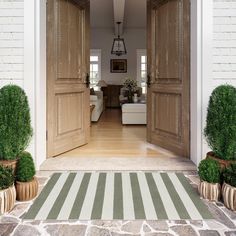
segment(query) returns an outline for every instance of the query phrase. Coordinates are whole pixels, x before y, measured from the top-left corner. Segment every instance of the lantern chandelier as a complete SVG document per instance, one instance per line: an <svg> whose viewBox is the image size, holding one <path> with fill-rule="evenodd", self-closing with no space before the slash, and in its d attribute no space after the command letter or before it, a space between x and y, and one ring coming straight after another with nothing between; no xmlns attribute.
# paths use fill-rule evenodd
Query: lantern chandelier
<svg viewBox="0 0 236 236"><path fill-rule="evenodd" d="M118 32L118 34L117 38L114 38L112 47L111 54L113 54L119 56L126 54L127 54L125 43L123 38L120 38L120 26L121 22L117 22Z"/></svg>

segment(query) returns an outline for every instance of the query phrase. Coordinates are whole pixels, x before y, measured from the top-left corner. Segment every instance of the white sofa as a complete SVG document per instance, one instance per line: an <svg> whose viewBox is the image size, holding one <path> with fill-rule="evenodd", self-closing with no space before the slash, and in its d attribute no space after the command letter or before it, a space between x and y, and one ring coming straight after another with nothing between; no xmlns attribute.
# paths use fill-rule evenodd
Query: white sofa
<svg viewBox="0 0 236 236"><path fill-rule="evenodd" d="M146 124L146 104L144 103L128 103L122 105L122 124Z"/></svg>
<svg viewBox="0 0 236 236"><path fill-rule="evenodd" d="M95 105L95 107L92 112L91 121L96 122L98 121L103 111L103 92L101 91L95 91L95 95L90 95L90 103L91 105Z"/></svg>

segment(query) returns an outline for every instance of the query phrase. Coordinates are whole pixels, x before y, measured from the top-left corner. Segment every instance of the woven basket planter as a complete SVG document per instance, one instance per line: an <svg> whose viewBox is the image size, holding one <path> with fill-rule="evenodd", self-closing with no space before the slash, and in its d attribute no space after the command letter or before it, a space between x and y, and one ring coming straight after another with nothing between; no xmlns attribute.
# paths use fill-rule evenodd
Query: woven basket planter
<svg viewBox="0 0 236 236"><path fill-rule="evenodd" d="M31 200L37 196L38 190L38 181L36 177L34 177L32 181L28 182L22 182L16 181L16 185L15 183L16 189L16 199L19 201L27 201Z"/></svg>
<svg viewBox="0 0 236 236"><path fill-rule="evenodd" d="M232 160L225 160L221 159L216 156L215 155L212 151L210 152L208 152L206 156L206 158L209 158L214 160L218 162L221 168L221 170L225 169L227 167L231 164L232 164L236 163L236 161Z"/></svg>
<svg viewBox="0 0 236 236"><path fill-rule="evenodd" d="M18 159L14 159L16 160L0 160L0 165L4 166L5 167L10 167L14 170L13 171L15 175L17 163Z"/></svg>
<svg viewBox="0 0 236 236"><path fill-rule="evenodd" d="M0 190L0 215L10 211L14 206L16 199L16 191L14 185L6 189L2 190Z"/></svg>
<svg viewBox="0 0 236 236"><path fill-rule="evenodd" d="M222 187L222 193L224 204L226 207L233 211L236 211L236 188L231 186L231 185L224 183Z"/></svg>
<svg viewBox="0 0 236 236"><path fill-rule="evenodd" d="M206 182L207 181L201 181L198 187L198 189L200 196L211 201L218 201L220 199L221 193L221 187L219 183L214 184Z"/></svg>

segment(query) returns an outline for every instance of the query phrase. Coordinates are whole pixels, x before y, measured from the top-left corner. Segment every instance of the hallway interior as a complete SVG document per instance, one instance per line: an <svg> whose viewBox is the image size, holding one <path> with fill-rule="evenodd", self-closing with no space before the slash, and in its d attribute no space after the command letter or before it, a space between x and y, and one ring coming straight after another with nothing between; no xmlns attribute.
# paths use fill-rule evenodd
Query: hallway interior
<svg viewBox="0 0 236 236"><path fill-rule="evenodd" d="M40 170L60 171L61 170L196 170L195 165L188 159L176 156L176 155L166 150L146 142L146 125L122 125L121 120L121 109L106 109L97 123L92 123L91 130L91 136L90 141L88 144L63 154L54 158L47 159L41 166Z"/></svg>

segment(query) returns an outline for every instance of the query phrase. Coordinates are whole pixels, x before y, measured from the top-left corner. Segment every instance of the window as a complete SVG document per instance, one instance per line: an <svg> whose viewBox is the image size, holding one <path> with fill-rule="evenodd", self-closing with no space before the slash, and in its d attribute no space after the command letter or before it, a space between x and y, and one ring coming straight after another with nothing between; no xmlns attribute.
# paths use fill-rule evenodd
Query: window
<svg viewBox="0 0 236 236"><path fill-rule="evenodd" d="M142 87L142 93L145 94L146 94L146 87L147 69L147 61L146 50L144 49L138 49L137 52L137 76L138 86Z"/></svg>
<svg viewBox="0 0 236 236"><path fill-rule="evenodd" d="M92 87L96 90L98 90L98 87L96 86L98 82L101 78L101 50L97 49L92 49L94 50L90 50L90 87Z"/></svg>

